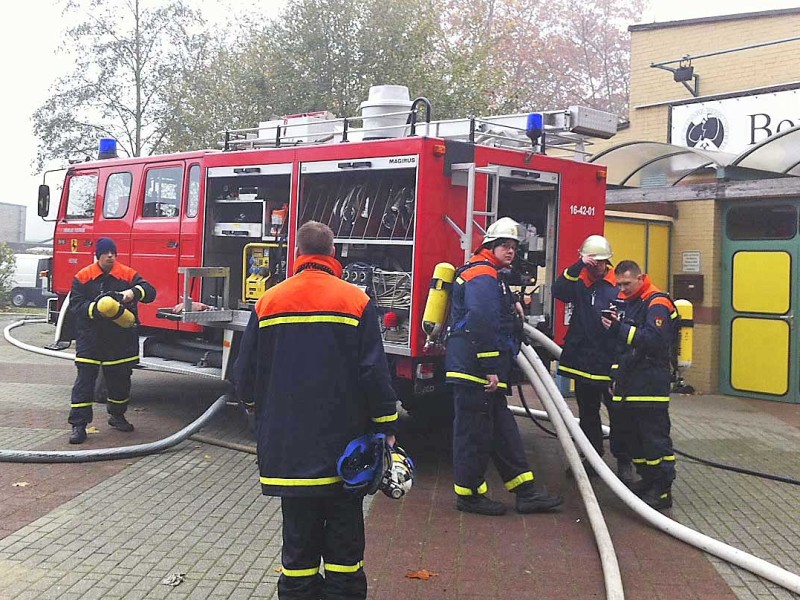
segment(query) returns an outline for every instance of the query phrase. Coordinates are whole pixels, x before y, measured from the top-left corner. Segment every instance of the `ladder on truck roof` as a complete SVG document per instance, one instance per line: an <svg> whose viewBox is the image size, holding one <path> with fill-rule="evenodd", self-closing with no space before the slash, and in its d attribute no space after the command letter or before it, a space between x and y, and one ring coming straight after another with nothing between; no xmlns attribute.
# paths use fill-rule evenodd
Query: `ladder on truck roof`
<svg viewBox="0 0 800 600"><path fill-rule="evenodd" d="M540 137L530 139L527 124L530 113L522 113L432 121L430 117L430 104L426 104L426 120L417 121L417 98L409 110L382 114L381 118L399 120L400 125L394 124L358 128L353 126L353 122L365 121L363 116L336 118L329 112L308 113L290 116L262 123L260 127L241 129L228 129L220 133L224 136L221 146L226 150L235 150L313 145L403 137L423 136L462 141L469 143L544 153L548 146L576 153L580 161L586 153L585 147L591 144L590 137L606 139L616 134L618 118L615 114L580 106L571 106L567 109L541 112L542 128Z"/></svg>

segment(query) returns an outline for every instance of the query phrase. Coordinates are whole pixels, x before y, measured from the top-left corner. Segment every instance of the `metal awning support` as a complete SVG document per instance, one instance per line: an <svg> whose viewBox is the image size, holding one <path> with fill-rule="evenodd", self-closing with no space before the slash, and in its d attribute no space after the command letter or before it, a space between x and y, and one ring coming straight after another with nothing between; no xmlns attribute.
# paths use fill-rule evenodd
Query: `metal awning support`
<svg viewBox="0 0 800 600"><path fill-rule="evenodd" d="M800 196L800 177L784 177L773 179L763 179L744 181L718 181L698 184L645 188L608 189L606 195L606 205L615 205L655 202L672 202L714 200L765 199L775 199Z"/></svg>

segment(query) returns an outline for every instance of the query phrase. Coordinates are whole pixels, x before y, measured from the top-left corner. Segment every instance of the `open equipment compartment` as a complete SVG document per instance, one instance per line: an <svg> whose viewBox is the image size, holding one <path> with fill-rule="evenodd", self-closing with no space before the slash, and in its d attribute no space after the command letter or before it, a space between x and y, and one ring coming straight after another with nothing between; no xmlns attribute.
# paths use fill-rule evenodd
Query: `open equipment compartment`
<svg viewBox="0 0 800 600"><path fill-rule="evenodd" d="M415 217L416 213L417 155L338 161L325 161L301 163L298 227L312 219L327 224L333 229L337 255L344 268L343 279L361 287L373 300L378 308L386 350L390 353L408 354L410 345Z"/></svg>

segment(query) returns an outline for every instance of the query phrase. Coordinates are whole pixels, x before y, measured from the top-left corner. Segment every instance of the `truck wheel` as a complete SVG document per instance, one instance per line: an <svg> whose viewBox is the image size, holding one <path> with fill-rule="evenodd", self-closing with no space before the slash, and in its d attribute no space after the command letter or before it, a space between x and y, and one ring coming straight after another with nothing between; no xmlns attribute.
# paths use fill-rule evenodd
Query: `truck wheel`
<svg viewBox="0 0 800 600"><path fill-rule="evenodd" d="M26 293L22 290L18 289L14 289L11 293L10 299L13 306L19 308L23 307L27 305L27 297Z"/></svg>

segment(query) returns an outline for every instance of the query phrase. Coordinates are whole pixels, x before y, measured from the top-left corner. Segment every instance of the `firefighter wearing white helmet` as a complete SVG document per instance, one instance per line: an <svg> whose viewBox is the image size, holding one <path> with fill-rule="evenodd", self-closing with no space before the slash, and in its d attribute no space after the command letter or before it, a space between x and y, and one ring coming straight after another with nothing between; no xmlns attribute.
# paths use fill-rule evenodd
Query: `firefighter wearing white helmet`
<svg viewBox="0 0 800 600"><path fill-rule="evenodd" d="M558 374L574 380L581 428L594 448L601 456L604 452L603 436L599 409L602 402L607 406L611 419L610 450L617 460L617 474L624 483L632 483L633 469L626 442L627 436L621 423L614 412L609 391L611 366L615 348L613 336L608 335L601 322L601 311L613 309L618 293L614 271L609 267L613 252L608 240L600 235L591 235L580 245L579 260L567 268L554 284L552 290L554 297L572 306L570 322L558 368ZM589 463L583 463L588 473L595 474Z"/></svg>
<svg viewBox="0 0 800 600"><path fill-rule="evenodd" d="M515 419L508 407L506 397L510 391L508 381L513 358L517 351L515 298L498 272L510 267L522 238L520 226L512 219L504 217L489 226L481 246L466 264L457 270L452 290L449 335L447 341L446 376L454 391L454 486L457 510L487 515L502 515L507 510L503 503L489 498L485 473L491 457L508 490L516 495L516 510L521 513L541 512L555 509L563 501L557 496L550 496L536 484L526 458Z"/></svg>
<svg viewBox="0 0 800 600"><path fill-rule="evenodd" d="M613 254L610 244L606 238L600 235L592 235L586 238L581 246L579 253L582 258L587 257L599 261L608 261L612 258Z"/></svg>

